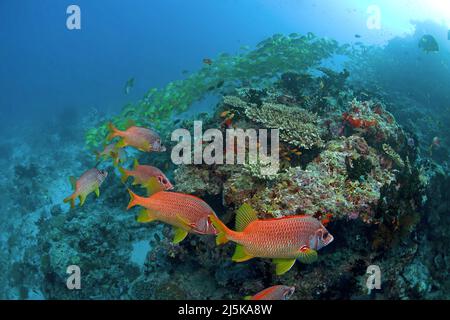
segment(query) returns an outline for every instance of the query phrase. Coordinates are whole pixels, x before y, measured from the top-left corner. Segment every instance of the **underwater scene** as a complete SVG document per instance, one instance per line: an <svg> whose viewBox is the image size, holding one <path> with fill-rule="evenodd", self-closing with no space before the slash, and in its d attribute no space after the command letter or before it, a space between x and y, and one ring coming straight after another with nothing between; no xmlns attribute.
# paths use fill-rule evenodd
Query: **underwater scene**
<svg viewBox="0 0 450 320"><path fill-rule="evenodd" d="M440 300L450 299L450 41L450 0L344 0L338 1L304 0L108 0L0 0L0 300Z"/></svg>

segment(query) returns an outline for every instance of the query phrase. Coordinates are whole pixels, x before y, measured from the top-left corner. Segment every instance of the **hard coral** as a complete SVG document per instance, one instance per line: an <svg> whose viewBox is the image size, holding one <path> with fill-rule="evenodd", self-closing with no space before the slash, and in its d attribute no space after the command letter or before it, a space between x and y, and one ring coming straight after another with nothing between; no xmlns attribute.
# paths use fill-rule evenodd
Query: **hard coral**
<svg viewBox="0 0 450 320"><path fill-rule="evenodd" d="M318 119L316 115L306 110L299 107L295 107L269 102L265 102L259 107L253 104L246 104L243 100L236 97L226 97L223 104L230 105L239 110L243 110L246 118L250 121L256 123L264 128L271 128L280 129L280 137L281 141L288 143L294 146L310 149L316 147L321 147L323 143L321 136L322 133L318 124Z"/></svg>

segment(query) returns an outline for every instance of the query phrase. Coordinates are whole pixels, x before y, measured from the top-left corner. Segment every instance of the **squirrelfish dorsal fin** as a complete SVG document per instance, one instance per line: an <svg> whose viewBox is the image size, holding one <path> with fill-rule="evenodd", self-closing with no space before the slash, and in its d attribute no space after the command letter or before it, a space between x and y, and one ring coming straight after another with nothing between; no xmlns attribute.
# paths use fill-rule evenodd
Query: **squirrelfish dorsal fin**
<svg viewBox="0 0 450 320"><path fill-rule="evenodd" d="M159 182L156 177L151 177L147 183L143 186L147 189L147 195L150 196L154 194L164 190L164 189Z"/></svg>
<svg viewBox="0 0 450 320"><path fill-rule="evenodd" d="M71 185L74 191L75 189L76 191L76 178L74 176L70 176L69 179Z"/></svg>
<svg viewBox="0 0 450 320"><path fill-rule="evenodd" d="M133 168L135 171L139 165L139 163L137 159L134 159Z"/></svg>
<svg viewBox="0 0 450 320"><path fill-rule="evenodd" d="M257 213L249 204L245 203L237 210L236 215L235 227L236 231L240 232L244 230L251 222L258 220Z"/></svg>

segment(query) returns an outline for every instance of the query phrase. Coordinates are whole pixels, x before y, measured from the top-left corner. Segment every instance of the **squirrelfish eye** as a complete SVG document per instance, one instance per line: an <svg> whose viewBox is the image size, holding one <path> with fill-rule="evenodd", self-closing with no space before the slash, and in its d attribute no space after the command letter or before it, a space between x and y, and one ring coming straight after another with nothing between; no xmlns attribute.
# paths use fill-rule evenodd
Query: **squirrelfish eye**
<svg viewBox="0 0 450 320"><path fill-rule="evenodd" d="M328 232L324 232L322 238L325 239L329 236L329 233Z"/></svg>

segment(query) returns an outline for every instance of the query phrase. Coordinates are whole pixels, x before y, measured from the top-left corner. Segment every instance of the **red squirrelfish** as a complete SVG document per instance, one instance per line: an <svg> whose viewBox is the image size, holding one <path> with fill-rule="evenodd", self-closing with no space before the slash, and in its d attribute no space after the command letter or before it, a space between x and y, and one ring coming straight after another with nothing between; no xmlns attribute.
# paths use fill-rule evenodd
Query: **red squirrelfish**
<svg viewBox="0 0 450 320"><path fill-rule="evenodd" d="M108 175L107 171L97 169L93 168L84 173L77 181L75 177L70 177L70 181L74 190L73 194L63 200L65 203L70 202L72 209L75 205L75 199L79 196L80 202L80 207L85 203L86 198L90 193L95 192L98 198L100 193L99 188L107 176Z"/></svg>
<svg viewBox="0 0 450 320"><path fill-rule="evenodd" d="M262 291L252 296L245 297L246 300L287 300L292 296L295 291L295 287L291 287L283 285L277 285L265 289Z"/></svg>
<svg viewBox="0 0 450 320"><path fill-rule="evenodd" d="M236 232L230 229L213 214L210 218L214 226L218 231L217 244L222 244L231 240L237 244L232 260L236 262L243 262L255 257L266 258L272 258L276 266L276 274L280 275L285 273L291 269L297 259L304 263L313 263L317 258L317 251L328 244L333 241L333 237L319 221L313 217L305 215L289 216L276 219L258 220L255 210L247 204L243 204L238 210L236 216Z"/></svg>
<svg viewBox="0 0 450 320"><path fill-rule="evenodd" d="M124 183L130 176L134 177L133 186L138 184L146 187L152 177L155 177L164 190L169 190L173 189L173 186L169 180L161 170L155 167L146 165L140 165L136 159L134 162L134 166L133 170L127 170L120 167L119 168L120 173L121 171L122 177L121 179Z"/></svg>
<svg viewBox="0 0 450 320"><path fill-rule="evenodd" d="M158 133L150 129L141 127L133 126L129 127L126 131L122 131L114 127L113 123L109 123L108 128L109 126L110 133L107 138L108 142L109 141L116 137L121 137L122 139L116 144L117 148L122 148L126 146L131 146L145 152L149 152L153 151L158 152L163 152L167 149L162 145L160 137Z"/></svg>
<svg viewBox="0 0 450 320"><path fill-rule="evenodd" d="M208 216L215 216L213 209L204 201L196 197L186 194L162 191L162 188L154 176L148 184L148 189L151 194L148 198L139 196L135 194L129 189L131 199L127 209L131 208L138 205L145 208L139 214L137 221L144 223L154 221L161 221L173 226L175 233L173 243L177 244L185 238L189 232L197 234L208 234L215 235L216 231L209 220Z"/></svg>

